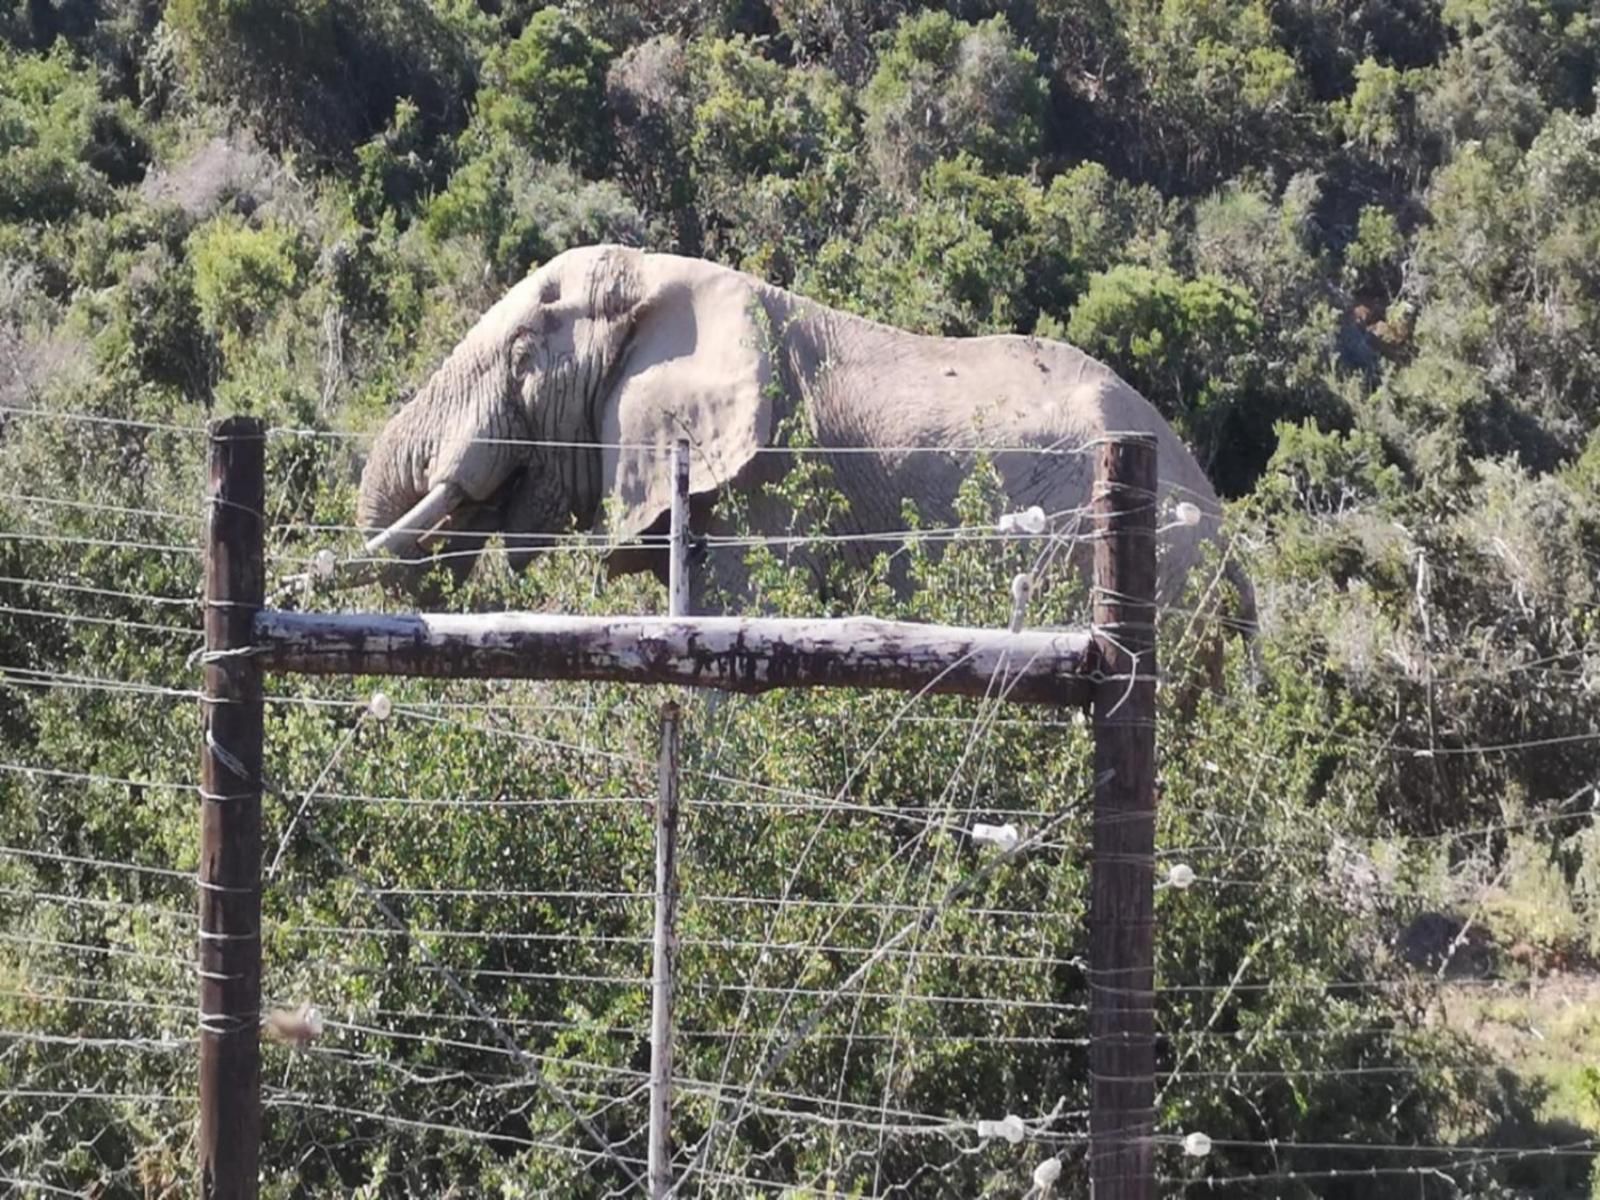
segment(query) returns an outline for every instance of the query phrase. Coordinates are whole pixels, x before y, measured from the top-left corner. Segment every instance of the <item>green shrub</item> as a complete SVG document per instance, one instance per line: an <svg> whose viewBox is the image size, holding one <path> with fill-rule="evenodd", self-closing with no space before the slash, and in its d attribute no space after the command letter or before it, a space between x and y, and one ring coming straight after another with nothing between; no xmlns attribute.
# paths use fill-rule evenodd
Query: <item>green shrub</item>
<svg viewBox="0 0 1600 1200"><path fill-rule="evenodd" d="M1111 364L1138 389L1194 444L1202 448L1202 462L1215 453L1229 407L1237 403L1242 390L1241 367L1247 368L1250 345L1259 332L1259 313L1247 291L1211 275L1185 280L1172 271L1125 265L1092 277L1085 293L1072 310L1067 330L1070 341Z"/></svg>
<svg viewBox="0 0 1600 1200"><path fill-rule="evenodd" d="M416 107L407 100L397 104L391 126L356 149L356 175L351 198L352 209L357 219L369 227L377 227L390 212L402 220L409 218L421 203L429 182L431 164L422 159L423 148Z"/></svg>
<svg viewBox="0 0 1600 1200"><path fill-rule="evenodd" d="M208 401L217 366L214 335L222 318L217 310L218 299L213 293L210 316L205 315L198 300L196 272L160 247L145 254L128 278L129 332L139 374L143 379L180 390L188 399L198 403ZM226 274L210 281L208 289L236 286L237 278Z"/></svg>
<svg viewBox="0 0 1600 1200"><path fill-rule="evenodd" d="M802 276L803 285L821 298L913 331L956 335L1007 331L1033 323L1027 284L1032 272L1047 273L1057 261L1037 239L1033 221L1038 192L1020 177L986 177L971 158L935 164L923 178L920 197L901 213L878 221L856 247L847 236L832 242Z"/></svg>
<svg viewBox="0 0 1600 1200"><path fill-rule="evenodd" d="M639 245L649 236L643 219L614 184L585 182L565 167L531 161L501 138L456 170L445 190L430 201L423 217L426 230L436 239L464 236L478 240L497 278L507 283L521 277L536 263L573 246L604 240Z"/></svg>
<svg viewBox="0 0 1600 1200"><path fill-rule="evenodd" d="M604 109L604 81L612 53L609 44L590 35L583 25L556 7L537 11L516 39L491 54L484 69L485 84L479 102L480 114L490 127L507 132L519 147L536 159L569 163L593 175L603 171L610 159L608 122Z"/></svg>
<svg viewBox="0 0 1600 1200"><path fill-rule="evenodd" d="M789 281L832 231L847 226L859 198L860 166L850 148L857 138L856 114L847 92L826 69L792 70L763 55L760 47L745 38L713 41L689 52L686 63L692 108L686 119L685 159L708 254Z"/></svg>
<svg viewBox="0 0 1600 1200"><path fill-rule="evenodd" d="M103 214L112 203L112 187L140 178L149 157L126 107L102 103L93 71L81 66L63 41L47 55L30 57L0 45L0 152L7 166L0 174L0 221L61 222L82 210Z"/></svg>
<svg viewBox="0 0 1600 1200"><path fill-rule="evenodd" d="M1364 206L1361 210L1354 240L1346 247L1345 260L1348 275L1358 290L1366 294L1383 296L1392 295L1398 290L1400 260L1405 247L1405 241L1392 214L1376 206Z"/></svg>
<svg viewBox="0 0 1600 1200"><path fill-rule="evenodd" d="M196 230L188 243L194 275L194 297L207 328L219 338L226 353L240 349L249 338L265 329L275 309L293 294L306 275L304 253L297 230L271 222L256 227L235 216L222 216Z"/></svg>
<svg viewBox="0 0 1600 1200"><path fill-rule="evenodd" d="M1020 45L1003 16L973 26L936 11L906 16L888 41L875 73L861 93L867 143L882 179L892 190L911 191L929 164L960 152L970 153L991 170L1017 170L1026 166L1038 152L1044 97L1035 54Z"/></svg>
<svg viewBox="0 0 1600 1200"><path fill-rule="evenodd" d="M176 36L185 73L195 91L233 109L241 120L276 148L310 149L317 157L342 157L389 124L400 100L416 105L428 141L456 132L464 122L470 78L459 42L429 4L417 0L175 0L166 9L165 22Z"/></svg>

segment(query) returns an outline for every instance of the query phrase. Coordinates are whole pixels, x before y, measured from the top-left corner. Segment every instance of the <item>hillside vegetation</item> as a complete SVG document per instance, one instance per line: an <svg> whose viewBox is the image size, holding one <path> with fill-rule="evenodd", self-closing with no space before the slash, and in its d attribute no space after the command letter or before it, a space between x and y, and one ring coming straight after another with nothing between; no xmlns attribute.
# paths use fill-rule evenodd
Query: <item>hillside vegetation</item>
<svg viewBox="0 0 1600 1200"><path fill-rule="evenodd" d="M1600 749L1600 20L1583 0L149 0L3 0L0 25L0 1186L18 1195L193 1195L198 578L206 420L246 412L268 422L269 587L297 607L395 606L375 588L287 584L322 549L358 554L353 495L367 440L504 288L562 249L602 239L716 259L835 306L921 332L1060 337L1112 363L1181 431L1215 481L1261 597L1261 679L1235 643L1221 692L1170 685L1162 717L1158 878L1185 862L1199 882L1157 894L1163 1194L1285 1196L1588 1196L1600 1111L1600 836L1592 820ZM1088 732L1070 714L845 693L688 703L677 1137L692 1196L1024 1196L1041 1159L1063 1158L1058 1196L1084 1196ZM313 1044L266 1051L264 1196L608 1196L644 1157L653 794L658 696L609 687L274 679L268 708L265 973L270 1005L317 1005L327 1026ZM831 561L824 590L767 546L745 547L763 609L1003 625L1027 546L976 536L906 556L917 593L897 600L884 572ZM654 580L608 579L592 548L573 542L517 578L493 562L440 598L448 607L663 612ZM1208 630L1203 578L1162 624L1163 672L1182 686ZM965 829L1001 819L1052 830L1044 847L991 871ZM958 885L973 890L831 1003L872 950ZM809 535L840 515L824 468L787 483ZM1032 620L1083 623L1082 583L1056 571ZM1001 511L994 477L980 464L962 498L967 521L992 528ZM1026 1119L1024 1142L977 1138L976 1120ZM1193 1129L1215 1141L1203 1159L1177 1145ZM379 685L395 702L388 721L366 708ZM576 1112L628 1161L601 1154ZM810 1036L776 1052L828 1000Z"/></svg>

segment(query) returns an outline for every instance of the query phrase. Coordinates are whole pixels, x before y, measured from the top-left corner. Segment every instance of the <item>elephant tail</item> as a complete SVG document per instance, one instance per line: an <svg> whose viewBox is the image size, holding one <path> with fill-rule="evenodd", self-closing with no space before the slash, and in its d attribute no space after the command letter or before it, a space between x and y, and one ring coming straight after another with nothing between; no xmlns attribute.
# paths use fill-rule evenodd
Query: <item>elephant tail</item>
<svg viewBox="0 0 1600 1200"><path fill-rule="evenodd" d="M1249 659L1249 673L1252 687L1259 688L1265 681L1265 671L1259 636L1259 619L1255 589L1242 564L1230 554L1223 567L1223 576L1236 592L1237 604L1234 614L1227 622L1229 628L1238 633L1245 642Z"/></svg>

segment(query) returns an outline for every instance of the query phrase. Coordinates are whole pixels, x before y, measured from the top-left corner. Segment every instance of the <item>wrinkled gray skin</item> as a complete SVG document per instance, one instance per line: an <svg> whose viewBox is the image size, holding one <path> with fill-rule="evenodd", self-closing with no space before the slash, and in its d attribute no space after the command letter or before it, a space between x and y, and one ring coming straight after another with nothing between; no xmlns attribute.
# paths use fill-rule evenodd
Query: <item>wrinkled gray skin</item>
<svg viewBox="0 0 1600 1200"><path fill-rule="evenodd" d="M575 527L609 535L616 569L660 568L661 562L627 544L663 528L670 500L669 449L681 432L693 441L694 520L700 532L719 533L709 500L729 485L745 498L758 533L788 534L788 514L757 485L780 476L789 458L772 451L781 421L800 409L817 446L867 451L829 456L836 486L851 501L843 532L874 533L903 527L903 500L914 499L926 526L950 524L953 499L971 464L970 446L1016 447L992 454L1014 508L1040 505L1068 532L1092 492L1093 455L1029 453L1025 447L1081 447L1117 430L1155 434L1160 478L1160 599L1174 602L1205 541L1217 538L1221 506L1198 463L1157 411L1111 370L1066 344L1015 335L961 339L918 336L829 309L710 262L599 245L563 253L509 291L473 328L424 387L384 428L373 447L360 487L359 519L381 546L409 559L444 551L463 574L487 532L503 533L514 565L520 568L548 535ZM712 554L713 583L739 590L738 550ZM1187 499L1202 511L1198 527L1173 520L1174 505ZM432 492L438 509L416 524L406 515ZM1254 620L1249 582L1233 573L1245 607L1236 617ZM866 556L896 544L889 540L855 547Z"/></svg>

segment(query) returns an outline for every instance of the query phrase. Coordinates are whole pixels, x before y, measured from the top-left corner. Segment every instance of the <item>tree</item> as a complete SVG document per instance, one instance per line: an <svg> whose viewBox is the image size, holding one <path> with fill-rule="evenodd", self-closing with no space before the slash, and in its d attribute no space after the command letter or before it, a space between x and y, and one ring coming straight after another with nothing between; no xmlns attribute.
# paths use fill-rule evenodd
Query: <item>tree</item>
<svg viewBox="0 0 1600 1200"><path fill-rule="evenodd" d="M611 47L562 10L546 7L533 15L516 39L491 53L486 63L479 107L480 115L489 127L505 131L535 159L568 163L594 176L604 173L610 159L607 116L604 110L606 72L612 56Z"/></svg>
<svg viewBox="0 0 1600 1200"><path fill-rule="evenodd" d="M678 245L691 253L701 248L703 233L694 203L694 190L688 146L692 131L693 102L689 85L689 61L681 40L661 34L625 52L613 63L606 80L607 105L613 119L618 181L644 214L670 222Z"/></svg>
<svg viewBox="0 0 1600 1200"><path fill-rule="evenodd" d="M23 56L0 45L0 150L8 161L0 183L0 221L38 223L66 220L82 209L104 212L110 207L110 188L140 179L149 155L127 105L102 103L93 73L80 65L65 43L58 43L47 57Z"/></svg>
<svg viewBox="0 0 1600 1200"><path fill-rule="evenodd" d="M858 138L856 114L844 89L826 69L788 70L760 54L750 41L735 39L705 43L688 57L690 95L694 100L685 148L708 253L773 274L782 282L792 277L795 269L833 230L848 224L859 195L860 168L851 150Z"/></svg>
<svg viewBox="0 0 1600 1200"><path fill-rule="evenodd" d="M1248 382L1249 346L1259 333L1260 318L1247 291L1211 275L1186 280L1171 271L1123 265L1093 276L1084 295L1073 308L1066 330L1071 341L1114 366L1158 408L1200 452L1201 462L1214 466L1230 411L1242 398Z"/></svg>
<svg viewBox="0 0 1600 1200"><path fill-rule="evenodd" d="M429 139L456 131L464 121L468 71L458 42L423 0L380 0L359 4L348 0L172 0L165 19L179 39L186 76L202 95L233 107L238 116L274 147L307 149L320 156L341 156L385 127L402 97L416 106Z"/></svg>
<svg viewBox="0 0 1600 1200"><path fill-rule="evenodd" d="M911 192L932 162L966 152L990 169L1019 170L1038 153L1044 92L1034 53L1020 46L1003 16L978 24L968 24L936 11L904 17L887 42L876 71L861 93L867 144L880 176L889 190Z"/></svg>
<svg viewBox="0 0 1600 1200"><path fill-rule="evenodd" d="M1298 62L1282 48L1268 8L1255 0L1177 0L1162 5L1115 4L1089 9L1088 45L1078 45L1058 66L1074 72L1057 83L1087 109L1093 124L1089 148L1134 177L1154 182L1166 193L1195 194L1207 190L1250 163L1289 171L1299 166L1322 133L1323 113L1310 102ZM1057 17L1062 40L1077 43L1068 33L1082 18L1071 8Z"/></svg>
<svg viewBox="0 0 1600 1200"><path fill-rule="evenodd" d="M567 166L536 162L499 134L454 172L445 190L431 199L424 212L423 226L434 239L468 237L477 241L495 278L504 285L516 281L538 263L570 247L598 241L644 244L649 236L645 221L615 185L582 180Z"/></svg>

